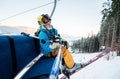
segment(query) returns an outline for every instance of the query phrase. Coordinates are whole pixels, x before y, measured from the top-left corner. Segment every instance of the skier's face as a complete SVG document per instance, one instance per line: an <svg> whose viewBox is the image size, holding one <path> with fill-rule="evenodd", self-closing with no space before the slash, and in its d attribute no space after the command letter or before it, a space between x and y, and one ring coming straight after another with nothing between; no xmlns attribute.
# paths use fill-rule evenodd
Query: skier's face
<svg viewBox="0 0 120 79"><path fill-rule="evenodd" d="M44 22L45 24L49 21L48 20L47 18L43 18L42 22L43 20L43 24Z"/></svg>
<svg viewBox="0 0 120 79"><path fill-rule="evenodd" d="M52 29L51 22L50 21L44 26L48 29Z"/></svg>

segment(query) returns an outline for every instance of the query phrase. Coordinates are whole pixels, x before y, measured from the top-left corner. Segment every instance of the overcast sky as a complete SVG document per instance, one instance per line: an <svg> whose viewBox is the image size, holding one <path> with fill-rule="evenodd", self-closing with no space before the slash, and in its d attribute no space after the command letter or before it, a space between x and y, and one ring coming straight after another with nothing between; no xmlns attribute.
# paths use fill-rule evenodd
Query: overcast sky
<svg viewBox="0 0 120 79"><path fill-rule="evenodd" d="M86 36L90 33L97 34L100 28L101 17L102 19L101 10L103 9L102 4L107 0L61 0L57 2L57 4L56 9L52 18L52 23L55 28L57 28L60 33L66 34L74 36ZM0 0L0 6L1 4L0 11L0 20L2 20L3 19L19 13L30 9L35 8L39 6L41 6L50 2L55 1L53 0ZM37 22L37 17L42 14L51 14L51 12L53 8L53 4L52 4L45 6L31 11L17 16L3 21L0 21L0 25L17 26L22 26L35 27L35 28L39 27L38 23Z"/></svg>

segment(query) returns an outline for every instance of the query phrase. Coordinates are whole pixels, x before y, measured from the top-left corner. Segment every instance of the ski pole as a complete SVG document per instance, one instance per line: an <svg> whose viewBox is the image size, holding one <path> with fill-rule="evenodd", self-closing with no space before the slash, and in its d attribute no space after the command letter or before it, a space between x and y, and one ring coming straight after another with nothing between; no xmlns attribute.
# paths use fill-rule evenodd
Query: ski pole
<svg viewBox="0 0 120 79"><path fill-rule="evenodd" d="M62 58L61 60L62 56L61 58L62 54L61 56L62 52L62 46L61 44L57 55L54 61L51 72L49 78L50 79L57 79L57 77L59 73L59 68L61 67L58 67L62 64L61 63Z"/></svg>
<svg viewBox="0 0 120 79"><path fill-rule="evenodd" d="M22 79L22 78L31 67L44 55L41 53L36 57L28 64L17 74L18 75L13 78L15 79Z"/></svg>

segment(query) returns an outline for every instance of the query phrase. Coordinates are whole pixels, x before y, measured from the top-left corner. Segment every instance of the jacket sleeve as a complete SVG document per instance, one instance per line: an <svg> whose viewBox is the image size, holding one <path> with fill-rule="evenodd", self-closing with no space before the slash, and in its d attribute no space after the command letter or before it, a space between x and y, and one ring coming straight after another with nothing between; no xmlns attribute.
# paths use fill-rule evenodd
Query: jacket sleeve
<svg viewBox="0 0 120 79"><path fill-rule="evenodd" d="M45 32L40 32L39 36L40 40L41 49L41 53L45 54L45 55L49 53L54 51L56 49L52 49L48 46L50 46L50 41L47 35L48 34L43 33Z"/></svg>

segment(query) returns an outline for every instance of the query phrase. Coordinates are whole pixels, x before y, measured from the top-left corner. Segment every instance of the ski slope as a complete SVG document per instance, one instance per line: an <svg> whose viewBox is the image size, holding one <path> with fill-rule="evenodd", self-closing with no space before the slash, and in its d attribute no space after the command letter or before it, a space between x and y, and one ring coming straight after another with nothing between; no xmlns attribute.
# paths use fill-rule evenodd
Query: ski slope
<svg viewBox="0 0 120 79"><path fill-rule="evenodd" d="M110 56L110 58L111 59L107 60L107 56L101 58L91 64L87 66L83 69L82 69L78 72L74 74L69 78L72 79L120 79L120 56L119 56L113 55L115 56ZM82 62L86 62L90 59L96 56L98 53L94 53L96 54L73 54L73 55L75 62L79 63Z"/></svg>

